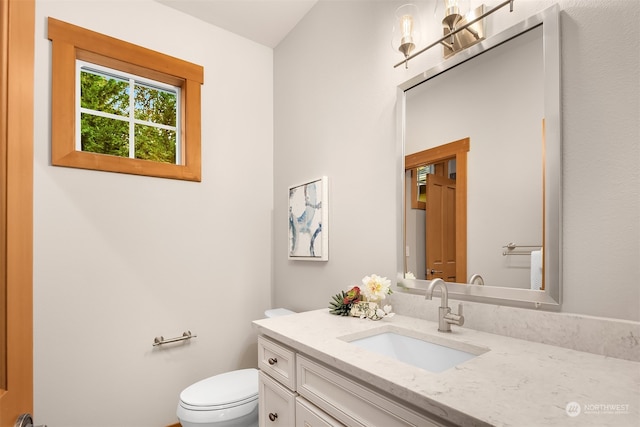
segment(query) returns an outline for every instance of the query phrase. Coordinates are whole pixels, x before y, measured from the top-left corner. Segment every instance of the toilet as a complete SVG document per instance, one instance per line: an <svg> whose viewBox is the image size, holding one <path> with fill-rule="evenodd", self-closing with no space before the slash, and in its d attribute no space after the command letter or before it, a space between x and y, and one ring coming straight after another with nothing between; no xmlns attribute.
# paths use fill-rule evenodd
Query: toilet
<svg viewBox="0 0 640 427"><path fill-rule="evenodd" d="M184 389L181 393L177 409L177 416L182 427L258 427L258 369L251 368L227 372L201 380ZM265 311L266 318L286 315L295 313L286 309L278 308Z"/></svg>

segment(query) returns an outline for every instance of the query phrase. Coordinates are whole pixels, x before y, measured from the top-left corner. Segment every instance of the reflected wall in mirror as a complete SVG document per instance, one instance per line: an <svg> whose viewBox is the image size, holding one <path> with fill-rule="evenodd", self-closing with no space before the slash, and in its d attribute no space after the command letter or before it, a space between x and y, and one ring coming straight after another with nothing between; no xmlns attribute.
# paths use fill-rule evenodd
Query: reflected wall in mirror
<svg viewBox="0 0 640 427"><path fill-rule="evenodd" d="M421 281L441 277L448 281L451 293L472 299L495 299L556 305L560 303L560 57L558 6L538 14L400 85L399 104L402 110L403 184L402 240L399 244L399 283L408 288L427 286ZM431 175L441 175L444 168L447 179L454 181L453 201L448 209L440 207L438 212L451 216L448 221L429 211L428 188ZM425 153L442 151L454 141L467 140L467 157L463 164L450 162L456 155L420 163L416 158ZM449 252L432 254L434 236L438 246L445 237L450 242L443 247ZM485 286L467 285L473 275L481 275ZM441 225L434 228L431 219L436 219Z"/></svg>

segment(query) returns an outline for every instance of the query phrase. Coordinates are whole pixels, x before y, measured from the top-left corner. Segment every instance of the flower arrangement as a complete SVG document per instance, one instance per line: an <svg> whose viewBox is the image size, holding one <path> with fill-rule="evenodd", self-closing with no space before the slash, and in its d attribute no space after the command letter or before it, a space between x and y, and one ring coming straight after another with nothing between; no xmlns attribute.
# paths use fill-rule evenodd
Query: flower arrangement
<svg viewBox="0 0 640 427"><path fill-rule="evenodd" d="M346 316L350 315L351 308L356 304L360 302L362 297L360 291L359 287L355 286L347 292L343 291L333 296L333 301L331 301L329 306L331 314Z"/></svg>
<svg viewBox="0 0 640 427"><path fill-rule="evenodd" d="M362 287L354 286L347 291L343 291L333 296L332 300L329 307L331 314L345 316L350 316L378 320L384 317L392 317L394 314L391 305L386 305L380 309L379 302L385 299L392 291L390 287L391 283L386 277L381 277L374 274L373 275L362 278Z"/></svg>
<svg viewBox="0 0 640 427"><path fill-rule="evenodd" d="M362 292L364 295L367 301L376 302L385 299L387 294L391 294L391 287L390 289L391 282L385 277L381 277L374 274L370 276L365 276L362 280L363 288Z"/></svg>

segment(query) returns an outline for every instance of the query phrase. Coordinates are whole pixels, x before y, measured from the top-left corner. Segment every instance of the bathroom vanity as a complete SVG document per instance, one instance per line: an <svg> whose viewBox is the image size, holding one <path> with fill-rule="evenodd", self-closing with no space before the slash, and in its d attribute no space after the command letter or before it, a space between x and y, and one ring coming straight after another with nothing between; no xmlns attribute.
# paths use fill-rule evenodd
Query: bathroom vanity
<svg viewBox="0 0 640 427"><path fill-rule="evenodd" d="M375 427L403 426L562 425L596 426L609 425L635 425L640 419L640 363L557 347L454 326L451 333L438 333L438 323L398 315L378 321L332 315L323 309L293 315L254 321L259 334L258 353L260 373L260 426L352 426ZM403 336L472 354L469 359L450 363L454 366L434 369L415 367L421 358L430 358L429 354L417 355L417 361L379 352L357 344L369 338L387 333Z"/></svg>

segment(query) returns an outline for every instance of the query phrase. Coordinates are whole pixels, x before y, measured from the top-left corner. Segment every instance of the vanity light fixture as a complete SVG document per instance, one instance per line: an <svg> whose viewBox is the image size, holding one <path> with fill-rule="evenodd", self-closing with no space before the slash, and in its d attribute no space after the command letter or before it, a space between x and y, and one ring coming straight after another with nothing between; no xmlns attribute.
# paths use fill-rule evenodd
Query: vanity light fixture
<svg viewBox="0 0 640 427"><path fill-rule="evenodd" d="M473 24L465 27L465 31L453 33L458 27L462 27L468 22L476 18L484 12L484 4L471 11L469 10L469 0L444 0L441 2L436 2L436 5L442 4L444 8L443 12L436 6L436 16L445 16L442 20L443 31L443 35L450 37L448 41L443 40L441 43L443 46L443 55L445 59L464 49L476 44L484 39L484 21L480 20Z"/></svg>
<svg viewBox="0 0 640 427"><path fill-rule="evenodd" d="M394 24L393 29L392 46L394 50L399 51L403 54L406 60L417 45L419 43L421 34L420 15L417 5L411 4L406 4L397 8L395 12ZM407 67L406 61L405 66Z"/></svg>
<svg viewBox="0 0 640 427"><path fill-rule="evenodd" d="M485 13L483 4L463 17L460 3L468 0L443 0L444 10L444 17L442 21L444 36L418 51L412 54L413 46L408 54L402 51L405 55L405 59L394 65L394 69L403 64L408 68L408 61L437 45L442 44L444 47L444 57L448 58L456 53L473 45L484 39L484 30L483 19L488 16L507 5L510 5L510 12L513 12L513 6L514 0L506 0Z"/></svg>

